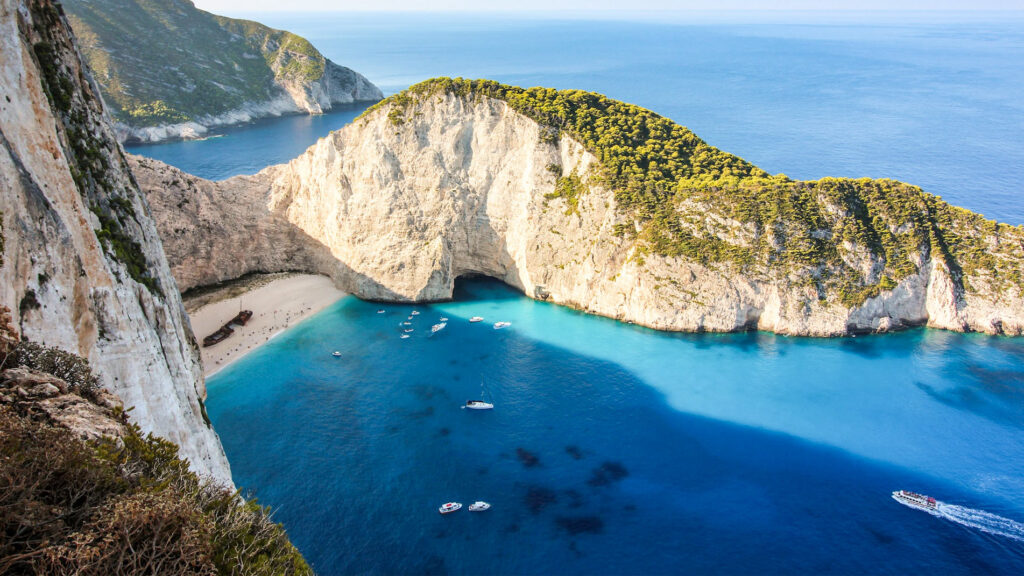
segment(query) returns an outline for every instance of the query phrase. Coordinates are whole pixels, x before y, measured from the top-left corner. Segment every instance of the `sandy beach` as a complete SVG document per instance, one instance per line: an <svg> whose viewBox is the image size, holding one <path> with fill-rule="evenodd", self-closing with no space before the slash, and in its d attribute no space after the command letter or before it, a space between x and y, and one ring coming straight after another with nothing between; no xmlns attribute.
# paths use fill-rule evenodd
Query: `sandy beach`
<svg viewBox="0 0 1024 576"><path fill-rule="evenodd" d="M212 333L243 309L253 310L253 318L244 326L235 328L234 333L225 340L212 346L200 348L204 373L207 378L265 343L276 335L335 302L346 294L336 288L330 279L323 276L302 274L287 275L279 274L250 279L188 298L185 303L196 338L201 343L204 337Z"/></svg>

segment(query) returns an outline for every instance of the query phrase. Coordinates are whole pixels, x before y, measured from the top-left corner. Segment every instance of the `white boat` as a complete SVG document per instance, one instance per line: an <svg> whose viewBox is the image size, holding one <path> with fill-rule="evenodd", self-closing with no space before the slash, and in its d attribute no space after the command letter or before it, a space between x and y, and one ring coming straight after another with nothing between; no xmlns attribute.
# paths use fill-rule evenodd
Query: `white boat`
<svg viewBox="0 0 1024 576"><path fill-rule="evenodd" d="M439 512L442 514L447 514L460 510L463 504L456 502L448 502L439 507Z"/></svg>
<svg viewBox="0 0 1024 576"><path fill-rule="evenodd" d="M341 355L340 351L334 351L332 354L332 356L337 357L341 357L342 353Z"/></svg>
<svg viewBox="0 0 1024 576"><path fill-rule="evenodd" d="M447 322L449 319L446 317L440 317L439 320L439 322Z"/></svg>
<svg viewBox="0 0 1024 576"><path fill-rule="evenodd" d="M377 312L377 314L384 314L385 312L385 310L383 309L379 309Z"/></svg>
<svg viewBox="0 0 1024 576"><path fill-rule="evenodd" d="M407 339L411 337L407 334L402 334L401 337L401 339Z"/></svg>
<svg viewBox="0 0 1024 576"><path fill-rule="evenodd" d="M471 400L466 402L465 408L476 410L485 410L494 409L494 404L486 402L482 400Z"/></svg>
<svg viewBox="0 0 1024 576"><path fill-rule="evenodd" d="M501 329L509 326L512 324L509 322L502 321L498 322L493 325L494 329Z"/></svg>
<svg viewBox="0 0 1024 576"><path fill-rule="evenodd" d="M411 325L411 322L407 321L406 321L401 324L405 326Z"/></svg>
<svg viewBox="0 0 1024 576"><path fill-rule="evenodd" d="M932 511L937 510L938 504L934 498L918 493L902 490L892 492L892 497L899 502L911 507L927 511Z"/></svg>
<svg viewBox="0 0 1024 576"><path fill-rule="evenodd" d="M419 315L419 312L417 310L413 310L411 313L412 316Z"/></svg>
<svg viewBox="0 0 1024 576"><path fill-rule="evenodd" d="M491 508L491 506L489 503L481 501L477 501L469 505L468 509L472 512L476 512L485 511Z"/></svg>
<svg viewBox="0 0 1024 576"><path fill-rule="evenodd" d="M469 319L469 322L474 323L480 322L484 320L484 318L479 316L474 316Z"/></svg>
<svg viewBox="0 0 1024 576"><path fill-rule="evenodd" d="M414 329L410 328L403 330L403 332L408 333L410 333L414 331Z"/></svg>
<svg viewBox="0 0 1024 576"><path fill-rule="evenodd" d="M446 323L444 322L440 322L442 323L434 324L431 328L431 332L432 334L437 332L445 328L446 327Z"/></svg>

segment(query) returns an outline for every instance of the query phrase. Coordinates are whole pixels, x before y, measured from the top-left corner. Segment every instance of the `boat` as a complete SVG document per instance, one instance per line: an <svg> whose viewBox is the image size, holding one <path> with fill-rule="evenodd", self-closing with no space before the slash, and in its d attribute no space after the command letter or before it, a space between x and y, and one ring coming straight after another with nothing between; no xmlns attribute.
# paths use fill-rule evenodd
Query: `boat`
<svg viewBox="0 0 1024 576"><path fill-rule="evenodd" d="M448 502L439 507L439 512L442 514L448 514L460 510L463 504L456 502Z"/></svg>
<svg viewBox="0 0 1024 576"><path fill-rule="evenodd" d="M410 328L404 330L405 333L410 333L414 331L414 329Z"/></svg>
<svg viewBox="0 0 1024 576"><path fill-rule="evenodd" d="M469 322L474 323L480 322L484 320L484 318L479 316L474 316L469 319Z"/></svg>
<svg viewBox="0 0 1024 576"><path fill-rule="evenodd" d="M342 355L340 351L334 351L332 354L332 356L337 357L341 357Z"/></svg>
<svg viewBox="0 0 1024 576"><path fill-rule="evenodd" d="M377 312L377 314L384 314L385 312L385 310L383 309L379 309Z"/></svg>
<svg viewBox="0 0 1024 576"><path fill-rule="evenodd" d="M411 322L407 321L406 321L402 323L402 325L407 326L411 325Z"/></svg>
<svg viewBox="0 0 1024 576"><path fill-rule="evenodd" d="M476 410L485 410L494 409L494 404L486 402L482 400L471 400L466 402L465 408Z"/></svg>
<svg viewBox="0 0 1024 576"><path fill-rule="evenodd" d="M892 497L899 502L911 507L927 511L932 511L937 510L938 504L935 498L917 493L904 490L892 491Z"/></svg>
<svg viewBox="0 0 1024 576"><path fill-rule="evenodd" d="M449 319L447 317L443 317L443 316L439 318L439 322L447 322Z"/></svg>
<svg viewBox="0 0 1024 576"><path fill-rule="evenodd" d="M444 322L440 322L442 323L434 324L431 328L431 332L432 334L437 332L445 328L446 327L446 323Z"/></svg>
<svg viewBox="0 0 1024 576"><path fill-rule="evenodd" d="M407 339L411 337L407 334L402 334L401 337L401 339Z"/></svg>
<svg viewBox="0 0 1024 576"><path fill-rule="evenodd" d="M477 501L468 506L468 510L472 512L476 512L485 511L491 508L491 506L489 503L481 501Z"/></svg>
<svg viewBox="0 0 1024 576"><path fill-rule="evenodd" d="M412 316L418 315L420 314L419 311L415 310L414 309L411 313Z"/></svg>
<svg viewBox="0 0 1024 576"><path fill-rule="evenodd" d="M509 322L502 321L498 322L493 325L494 329L501 329L509 326L512 324Z"/></svg>
<svg viewBox="0 0 1024 576"><path fill-rule="evenodd" d="M203 347L209 347L222 341L233 334L234 330L227 324L226 324L210 335L205 337L203 341Z"/></svg>

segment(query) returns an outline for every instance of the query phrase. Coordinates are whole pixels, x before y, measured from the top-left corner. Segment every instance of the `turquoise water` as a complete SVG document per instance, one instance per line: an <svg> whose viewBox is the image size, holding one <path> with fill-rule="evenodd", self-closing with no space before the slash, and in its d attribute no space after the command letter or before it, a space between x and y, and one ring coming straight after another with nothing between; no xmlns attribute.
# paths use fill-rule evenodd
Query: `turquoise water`
<svg viewBox="0 0 1024 576"><path fill-rule="evenodd" d="M591 21L542 19L502 15L411 14L241 14L306 36L329 58L358 70L389 94L433 76L485 77L517 85L593 90L655 111L687 126L713 145L751 161L769 171L807 180L826 176L889 177L916 184L957 204L1009 223L1024 224L1024 203L1020 202L1020 183L1024 181L1024 13L801 14L784 12L769 16L665 15L653 21ZM280 133L259 138L260 145L289 147L288 154L266 154L241 148L226 155L210 140L208 152L233 167L238 155L257 160L242 170L247 172L295 156L292 124L302 120L290 118L279 121ZM159 146L132 150L164 159L196 174L218 178L235 172L218 168L208 171L210 157L166 157ZM331 128L323 126L324 131L302 139L300 150Z"/></svg>
<svg viewBox="0 0 1024 576"><path fill-rule="evenodd" d="M400 339L400 324L414 307L365 303L349 296L210 379L207 407L229 457L236 481L272 506L298 546L320 573L586 574L663 573L1023 573L1024 563L1024 468L1024 340L921 330L892 335L828 340L789 338L767 334L689 335L660 333L533 301L492 280L459 283L454 302L419 307L411 339ZM937 517L902 506L888 496L896 488L923 491L945 503ZM467 504L480 498L494 504L487 513L440 516L435 508L450 499ZM461 404L482 395L497 406L493 412L462 411ZM428 327L444 315L449 327L428 339ZM513 323L502 331L490 327L498 319Z"/></svg>
<svg viewBox="0 0 1024 576"><path fill-rule="evenodd" d="M1024 573L1024 340L917 330L892 335L828 340L789 338L767 334L687 335L659 333L532 301L493 281L460 282L454 302L420 307L412 339L401 340L398 325L413 307L371 304L348 297L210 379L208 409L227 451L237 483L269 505L320 574L480 573L567 574ZM768 22L737 17L623 22L550 20L497 16L371 14L257 15L265 23L304 34L332 59L360 70L389 94L432 75L487 77L515 84L588 89L647 107L690 127L712 144L791 177L852 176L896 177L1004 222L1024 223L1019 183L1024 181L1024 19L1019 14L991 15L778 15ZM329 115L265 120L205 141L128 148L209 178L223 178L287 160L362 111L354 106ZM943 501L935 516L902 506L888 496L900 488L922 491ZM435 508L448 500L492 502L488 513L440 516ZM497 404L493 412L469 412L459 406L481 395ZM423 331L441 315L451 318L448 328L429 339ZM513 322L505 331L490 328L497 319Z"/></svg>

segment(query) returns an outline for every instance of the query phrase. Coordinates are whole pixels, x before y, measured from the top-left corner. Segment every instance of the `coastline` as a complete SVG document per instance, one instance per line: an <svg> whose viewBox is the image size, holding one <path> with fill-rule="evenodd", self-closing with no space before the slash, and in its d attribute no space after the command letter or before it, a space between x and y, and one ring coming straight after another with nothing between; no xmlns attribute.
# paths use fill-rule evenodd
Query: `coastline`
<svg viewBox="0 0 1024 576"><path fill-rule="evenodd" d="M213 346L200 348L204 377L210 377L291 327L341 299L346 293L336 288L331 280L324 276L309 274L271 274L248 278L200 294L186 297L185 306L195 335L200 344L205 337L233 318L241 310L253 310L253 316L245 326L235 327L233 335Z"/></svg>

